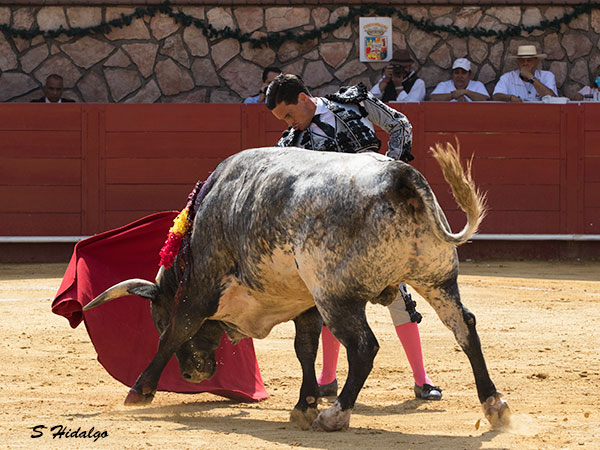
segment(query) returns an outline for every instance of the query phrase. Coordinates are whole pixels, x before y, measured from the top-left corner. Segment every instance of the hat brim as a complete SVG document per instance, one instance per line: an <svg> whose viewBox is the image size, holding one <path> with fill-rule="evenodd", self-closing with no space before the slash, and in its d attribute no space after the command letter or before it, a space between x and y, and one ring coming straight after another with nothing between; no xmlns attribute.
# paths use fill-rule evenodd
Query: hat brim
<svg viewBox="0 0 600 450"><path fill-rule="evenodd" d="M547 54L537 54L533 55L526 55L528 56L522 55L511 55L507 58L515 59L526 58L532 58L545 59L547 56Z"/></svg>

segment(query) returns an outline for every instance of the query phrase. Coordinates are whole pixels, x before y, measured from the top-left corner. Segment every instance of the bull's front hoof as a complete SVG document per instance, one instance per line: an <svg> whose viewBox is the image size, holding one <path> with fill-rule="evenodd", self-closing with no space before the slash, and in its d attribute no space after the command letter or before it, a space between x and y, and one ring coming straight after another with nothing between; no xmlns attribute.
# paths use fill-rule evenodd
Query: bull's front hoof
<svg viewBox="0 0 600 450"><path fill-rule="evenodd" d="M319 413L319 414L312 424L313 430L332 431L346 430L349 428L350 418L352 410L350 409L343 411L337 400L333 406Z"/></svg>
<svg viewBox="0 0 600 450"><path fill-rule="evenodd" d="M147 394L143 394L132 388L129 392L124 402L125 405L130 406L135 406L147 404L151 403L154 397L154 391Z"/></svg>
<svg viewBox="0 0 600 450"><path fill-rule="evenodd" d="M306 430L310 429L311 425L319 413L318 409L309 407L304 412L297 408L294 408L290 414L290 422L302 430Z"/></svg>
<svg viewBox="0 0 600 450"><path fill-rule="evenodd" d="M486 417L493 429L502 429L510 426L510 419L511 413L507 403L502 398L502 394L496 391L496 394L489 397L482 405L483 410Z"/></svg>

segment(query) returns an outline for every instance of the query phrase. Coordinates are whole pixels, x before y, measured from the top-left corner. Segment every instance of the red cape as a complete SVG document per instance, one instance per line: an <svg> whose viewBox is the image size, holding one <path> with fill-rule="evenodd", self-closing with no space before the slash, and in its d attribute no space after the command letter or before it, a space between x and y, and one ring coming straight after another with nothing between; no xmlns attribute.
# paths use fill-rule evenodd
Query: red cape
<svg viewBox="0 0 600 450"><path fill-rule="evenodd" d="M112 285L130 278L155 279L159 262L159 252L178 212L163 212L148 216L118 229L108 231L81 241L75 245L72 257L52 306L52 312L67 318L74 329L83 320L98 355L98 360L114 378L131 387L153 358L157 350L159 336L152 322L149 301L136 296L130 296L107 303L84 313L81 308ZM234 346L224 333L216 353L218 371L211 379L198 383L187 382L181 376L175 356L169 361L159 381L158 390L186 393L208 392L232 399L243 401L259 401L268 397L259 370L252 339L244 339Z"/></svg>

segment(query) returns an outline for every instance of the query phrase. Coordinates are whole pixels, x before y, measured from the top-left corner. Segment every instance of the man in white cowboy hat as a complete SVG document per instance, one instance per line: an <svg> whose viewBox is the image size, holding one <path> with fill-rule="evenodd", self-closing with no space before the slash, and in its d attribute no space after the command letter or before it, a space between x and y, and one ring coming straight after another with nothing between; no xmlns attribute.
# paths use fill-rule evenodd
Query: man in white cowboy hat
<svg viewBox="0 0 600 450"><path fill-rule="evenodd" d="M555 77L550 71L541 70L537 69L540 59L546 58L546 54L538 54L535 45L520 45L518 48L516 58L518 69L504 74L500 78L494 89L493 96L493 100L510 102L539 101L545 96L557 96L556 82Z"/></svg>
<svg viewBox="0 0 600 450"><path fill-rule="evenodd" d="M440 82L431 93L430 98L431 101L445 101L460 102L483 101L489 100L490 96L483 83L471 79L472 74L470 61L465 58L457 58L452 65L451 80Z"/></svg>

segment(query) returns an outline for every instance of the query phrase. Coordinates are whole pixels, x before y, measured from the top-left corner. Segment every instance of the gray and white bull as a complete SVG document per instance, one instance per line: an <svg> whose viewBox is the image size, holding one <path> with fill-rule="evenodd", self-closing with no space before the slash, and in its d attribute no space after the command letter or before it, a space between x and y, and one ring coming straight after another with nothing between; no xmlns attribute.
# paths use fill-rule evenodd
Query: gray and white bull
<svg viewBox="0 0 600 450"><path fill-rule="evenodd" d="M214 353L223 330L235 341L244 337L265 338L276 324L294 319L296 331L295 350L304 373L299 398L290 420L305 430L310 427L332 431L347 428L357 396L370 372L379 345L366 320L365 309L367 301L387 305L397 296L399 282L406 281L431 304L442 321L452 332L472 365L479 399L492 426L508 425L510 410L488 375L475 325L475 316L461 304L457 282L458 264L456 248L474 234L485 213L484 200L471 179L470 168L463 170L457 150L450 146L432 149L457 202L468 218L463 231L452 234L444 214L425 178L413 167L374 153L350 154L311 151L293 148L267 148L242 151L220 164L211 177L212 185L202 200L194 220L187 252L180 252L173 266L159 276L156 283L138 279L125 281L109 289L87 305L84 310L131 293L150 299L153 319L160 336L157 353L131 389L124 403L138 404L152 401L161 373L172 355L176 352L183 377L196 383L215 374ZM348 378L335 404L325 411L317 411L318 388L314 365L323 320L348 352Z"/></svg>

